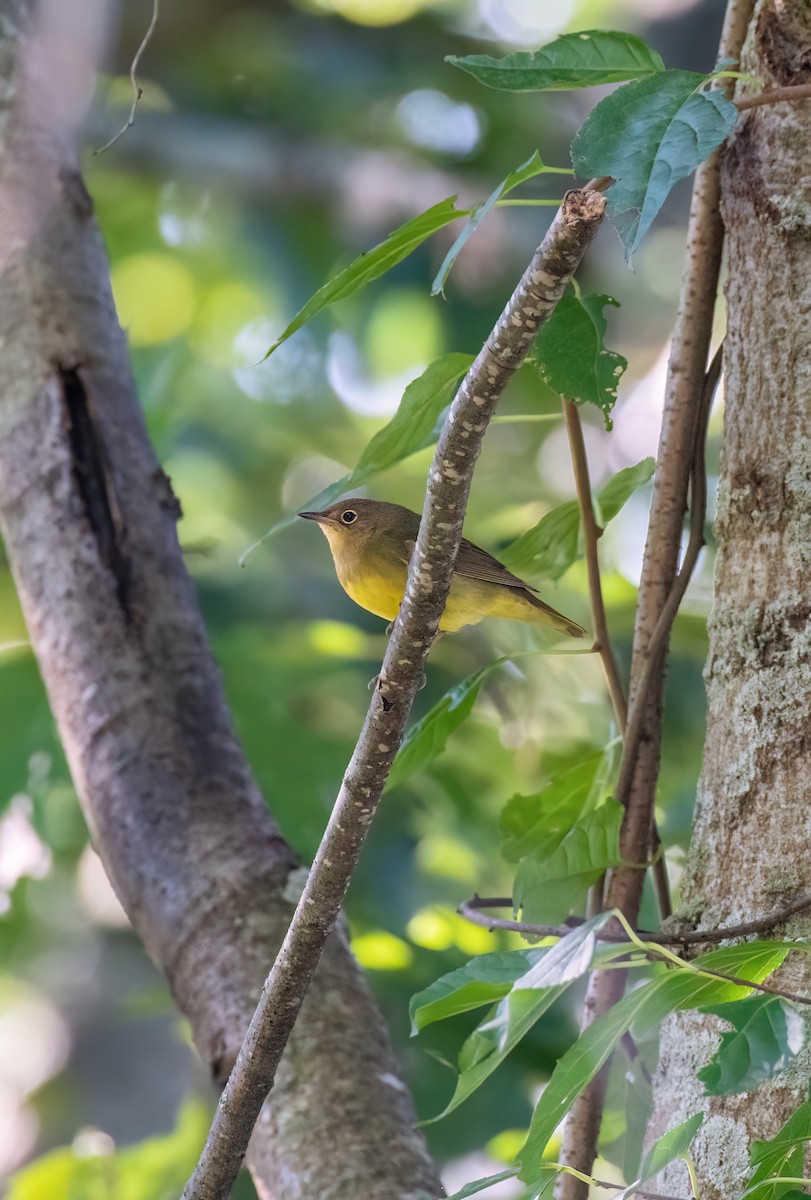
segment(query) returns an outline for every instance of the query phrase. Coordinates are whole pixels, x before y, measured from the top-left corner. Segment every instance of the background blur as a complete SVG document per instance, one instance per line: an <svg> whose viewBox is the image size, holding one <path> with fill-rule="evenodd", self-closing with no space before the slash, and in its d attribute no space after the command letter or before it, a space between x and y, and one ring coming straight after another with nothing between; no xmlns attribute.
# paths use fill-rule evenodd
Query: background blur
<svg viewBox="0 0 811 1200"><path fill-rule="evenodd" d="M152 0L120 0L101 31L103 71L83 135L86 178L110 253L114 287L152 437L184 509L180 534L247 754L287 839L307 861L313 854L368 703L367 685L385 649L383 623L352 605L334 578L326 543L312 524L293 523L238 566L242 550L354 464L368 439L394 411L404 388L434 357L451 350L476 352L550 219L550 208L495 211L466 247L450 279L446 301L429 298L430 283L457 229L440 234L388 276L295 335L267 364L256 363L302 302L335 270L410 216L453 193L475 203L537 148L550 165L567 166L569 140L596 99L593 91L539 97L492 92L443 62L444 55L532 48L565 31L598 27L638 31L673 66L710 69L722 14L722 0L255 0L176 0L166 4L139 71L145 93L133 128L103 156L91 155L123 123L130 101L128 67L149 20ZM0 563L0 1176L53 1147L72 1143L98 1150L170 1133L189 1097L204 1097L184 1118L194 1147L213 1097L164 985L132 934L88 841L4 561ZM407 998L470 955L510 944L464 923L453 910L467 895L509 891L511 872L496 854L498 812L512 793L536 791L550 775L614 735L598 664L588 657L543 656L491 674L472 718L433 765L387 796L347 904L355 949L384 1007L423 1118L441 1110L454 1084L448 1067L477 1013L408 1040ZM614 229L604 228L580 278L585 289L613 294L623 307L610 311L608 344L628 357L613 433L605 434L597 411L583 413L594 483L656 451L666 357L679 280L689 188L681 185L627 271ZM571 999L544 1018L521 1048L459 1112L426 1130L451 1188L497 1167L520 1143L533 1096L577 1028ZM574 492L563 426L556 421L494 425L475 476L466 533L494 551ZM670 670L660 819L676 874L700 762L704 700L701 679L712 565L709 551L677 624ZM648 500L644 491L629 503L601 543L610 622L623 663L627 660ZM497 622L443 642L434 653L418 715L461 678L499 654L533 648L532 632ZM374 482L367 494L421 508L427 451ZM559 400L523 371L506 396L503 415L557 413ZM544 597L583 624L589 623L584 567L579 562ZM560 197L567 181L552 176L535 179L520 195ZM715 413L709 462L714 473L719 416Z"/></svg>

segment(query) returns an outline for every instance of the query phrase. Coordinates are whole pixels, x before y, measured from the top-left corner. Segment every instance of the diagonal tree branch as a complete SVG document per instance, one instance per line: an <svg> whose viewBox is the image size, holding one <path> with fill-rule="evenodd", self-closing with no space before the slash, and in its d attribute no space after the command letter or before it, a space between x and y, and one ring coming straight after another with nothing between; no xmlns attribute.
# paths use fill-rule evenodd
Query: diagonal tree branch
<svg viewBox="0 0 811 1200"><path fill-rule="evenodd" d="M472 475L487 425L509 380L524 359L541 324L550 316L604 216L605 199L598 191L569 191L547 234L456 395L443 428L429 473L423 516L402 602L365 722L334 807L333 813L280 953L272 967L195 1172L183 1192L184 1200L226 1200L244 1155L255 1122L273 1079L326 939L337 918L406 725L426 657L437 632L458 551Z"/></svg>

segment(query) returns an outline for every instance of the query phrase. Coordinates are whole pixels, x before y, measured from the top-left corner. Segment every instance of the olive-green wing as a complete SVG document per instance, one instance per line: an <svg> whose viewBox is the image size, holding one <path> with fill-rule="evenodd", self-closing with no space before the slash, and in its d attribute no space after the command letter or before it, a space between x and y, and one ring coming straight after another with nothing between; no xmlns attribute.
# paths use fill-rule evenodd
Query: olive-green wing
<svg viewBox="0 0 811 1200"><path fill-rule="evenodd" d="M483 580L510 587L514 587L534 591L533 587L512 573L494 557L463 537L461 543L454 571L463 576Z"/></svg>
<svg viewBox="0 0 811 1200"><path fill-rule="evenodd" d="M455 573L467 577L492 582L506 586L525 589L533 592L538 590L513 574L493 556L466 539L462 537L455 567ZM410 561L416 541L408 538L404 545L404 561Z"/></svg>

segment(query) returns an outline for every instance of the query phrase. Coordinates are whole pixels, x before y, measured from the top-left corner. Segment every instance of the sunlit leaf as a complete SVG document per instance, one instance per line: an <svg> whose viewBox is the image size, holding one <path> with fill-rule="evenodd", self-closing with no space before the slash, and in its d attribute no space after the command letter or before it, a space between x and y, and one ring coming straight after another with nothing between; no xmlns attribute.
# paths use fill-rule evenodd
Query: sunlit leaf
<svg viewBox="0 0 811 1200"><path fill-rule="evenodd" d="M569 983L584 974L591 966L597 946L597 934L612 918L611 912L603 912L584 922L563 937L522 975L514 984L514 990L531 988L535 989Z"/></svg>
<svg viewBox="0 0 811 1200"><path fill-rule="evenodd" d="M751 1163L754 1169L741 1200L751 1195L759 1200L793 1200L794 1195L802 1195L793 1184L787 1183L766 1183L772 1177L786 1176L795 1178L803 1176L805 1143L811 1140L811 1100L802 1103L772 1139L762 1141L756 1140L751 1143Z"/></svg>
<svg viewBox="0 0 811 1200"><path fill-rule="evenodd" d="M788 1030L784 1005L780 997L761 994L735 1003L703 1009L732 1024L734 1030L722 1033L719 1047L709 1064L697 1073L709 1095L725 1095L749 1091L784 1068L792 1056L788 1041Z"/></svg>
<svg viewBox="0 0 811 1200"><path fill-rule="evenodd" d="M737 107L718 90L706 92L700 90L708 79L703 74L671 69L625 85L598 103L572 142L572 159L576 172L584 177L612 176L616 182L607 190L607 209L625 246L629 262L675 183L692 173L729 134L738 119Z"/></svg>
<svg viewBox="0 0 811 1200"><path fill-rule="evenodd" d="M567 501L547 514L534 526L522 534L501 552L500 558L513 572L556 580L561 577L583 553L580 535L580 516L578 502ZM655 461L650 457L633 466L621 469L593 498L595 512L603 527L618 513L633 493L650 479L655 469Z"/></svg>
<svg viewBox="0 0 811 1200"><path fill-rule="evenodd" d="M266 358L295 332L332 304L347 297L384 274L410 254L434 233L460 217L467 215L468 210L455 208L456 195L440 202L393 231L385 240L359 256L348 266L322 286L298 312L267 352Z"/></svg>
<svg viewBox="0 0 811 1200"><path fill-rule="evenodd" d="M619 1040L632 1024L641 1031L656 1025L673 1011L741 999L750 994L750 989L685 969L667 971L629 993L607 1013L597 1018L559 1060L534 1112L527 1140L518 1157L521 1178L530 1183L538 1177L543 1152L550 1137L575 1100L607 1059ZM791 943L755 942L712 951L693 961L693 966L709 968L760 983L779 966L793 947Z"/></svg>
<svg viewBox="0 0 811 1200"><path fill-rule="evenodd" d="M559 174L559 170L547 167L542 161L539 152L535 151L531 158L507 176L481 205L475 208L447 253L433 282L431 290L431 295L444 294L444 287L450 272L464 246L485 218L492 210L498 201L521 184L538 175L549 172Z"/></svg>
<svg viewBox="0 0 811 1200"><path fill-rule="evenodd" d="M542 378L551 389L567 399L580 403L591 403L601 410L607 430L612 427L610 413L616 401L619 381L627 366L627 360L621 355L606 348L604 342L607 325L603 310L606 305L619 306L617 301L607 295L578 296L572 291L567 291L548 320L540 329L530 355L531 362L536 366Z"/></svg>
<svg viewBox="0 0 811 1200"><path fill-rule="evenodd" d="M195 1164L209 1125L210 1116L205 1105L196 1101L186 1103L181 1110L176 1130L169 1135L147 1139L139 1144L108 1154L79 1154L72 1148L64 1148L49 1152L13 1177L5 1200L51 1200L54 1196L64 1200L130 1200L176 1200Z"/></svg>
<svg viewBox="0 0 811 1200"><path fill-rule="evenodd" d="M661 57L639 37L623 32L592 30L562 35L547 45L531 52L519 51L498 59L483 55L461 57L447 56L445 61L469 73L486 86L503 90L520 91L549 91L581 88L639 78L665 69Z"/></svg>
<svg viewBox="0 0 811 1200"><path fill-rule="evenodd" d="M643 1183L655 1176L672 1162L687 1155L693 1140L704 1119L705 1113L697 1113L679 1125L669 1130L652 1145L645 1156L640 1171L640 1182Z"/></svg>
<svg viewBox="0 0 811 1200"><path fill-rule="evenodd" d="M517 1173L517 1168L511 1168L490 1176L481 1178L468 1184L448 1198L448 1200L465 1200L499 1183L515 1177Z"/></svg>
<svg viewBox="0 0 811 1200"><path fill-rule="evenodd" d="M589 887L609 868L619 863L619 833L624 812L623 806L610 796L600 807L584 816L571 828L551 855L525 857L519 862L514 884L513 898L516 908L521 910L524 920L536 923L556 923L565 919L584 899Z"/></svg>
<svg viewBox="0 0 811 1200"><path fill-rule="evenodd" d="M481 1006L495 1003L509 992L516 981L548 951L537 949L495 953L476 956L462 967L443 976L411 998L409 1007L412 1035L432 1023Z"/></svg>
<svg viewBox="0 0 811 1200"><path fill-rule="evenodd" d="M503 839L501 853L508 862L515 862L543 846L548 854L554 852L582 813L593 808L603 799L610 784L615 756L616 742L602 749L583 756L580 762L555 776L537 794L513 796L506 804L500 816L500 831Z"/></svg>

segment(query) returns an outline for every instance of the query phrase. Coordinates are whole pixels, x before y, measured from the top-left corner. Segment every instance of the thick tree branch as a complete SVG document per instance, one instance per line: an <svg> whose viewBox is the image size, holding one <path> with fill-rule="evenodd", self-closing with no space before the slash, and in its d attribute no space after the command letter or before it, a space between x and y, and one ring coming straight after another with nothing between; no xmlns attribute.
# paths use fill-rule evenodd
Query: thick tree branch
<svg viewBox="0 0 811 1200"><path fill-rule="evenodd" d="M334 807L333 813L280 953L271 970L235 1066L225 1090L197 1168L184 1191L184 1200L225 1200L234 1181L262 1104L273 1083L276 1070L330 929L334 925L402 737L423 670L423 664L438 629L458 551L472 475L486 427L509 380L524 359L539 328L553 310L601 222L606 200L597 192L570 191L514 293L458 391L443 428L429 473L423 517L410 568L404 599L393 630L366 720Z"/></svg>
<svg viewBox="0 0 811 1200"><path fill-rule="evenodd" d="M634 708L651 651L655 631L675 578L694 447L697 416L704 389L723 240L720 214L719 151L697 170L688 227L686 258L666 386L665 401L649 527L641 577L629 691L629 726L635 718ZM640 708L640 733L632 760L624 748L621 774L627 782L617 795L627 808L619 842L624 862L646 862L651 847L655 793L660 757L665 652L661 650L655 672L655 687L651 687ZM607 1074L605 1067L573 1105L565 1124L562 1160L585 1174L590 1172L596 1153ZM619 909L633 926L637 924L644 883L644 872L618 868L610 874L605 907ZM589 981L582 1020L583 1029L618 1001L625 986L622 972L595 973ZM728 0L718 59L738 59L753 7L753 0ZM586 1200L587 1187L571 1175L561 1178L556 1194L558 1200Z"/></svg>
<svg viewBox="0 0 811 1200"><path fill-rule="evenodd" d="M175 532L179 506L150 446L111 296L106 256L72 149L74 131L61 66L76 59L26 23L33 4L4 2L0 56L0 513L0 525L30 636L95 846L147 952L165 972L178 1006L189 1019L201 1056L217 1082L224 1082L236 1057L267 970L285 934L303 873L266 808L236 737ZM330 1200L356 1194L371 1200L398 1200L441 1189L378 1012L339 925L329 941L278 1078L273 1103L265 1106L248 1157L260 1200Z"/></svg>

